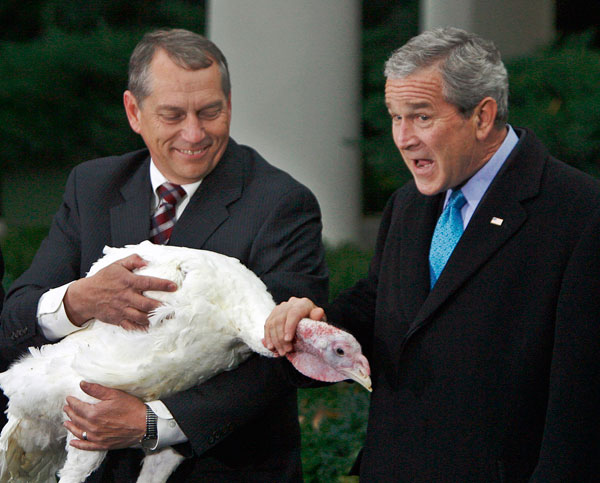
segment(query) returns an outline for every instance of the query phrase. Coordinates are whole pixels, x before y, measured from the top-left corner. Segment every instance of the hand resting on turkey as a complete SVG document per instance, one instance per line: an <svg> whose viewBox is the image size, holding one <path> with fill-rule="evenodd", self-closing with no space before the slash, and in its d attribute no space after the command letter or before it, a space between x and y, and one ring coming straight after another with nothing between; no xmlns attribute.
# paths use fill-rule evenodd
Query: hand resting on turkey
<svg viewBox="0 0 600 483"><path fill-rule="evenodd" d="M149 263L137 273L173 280L179 287L176 292L151 292L146 294L164 304L152 313L148 330L131 330L94 320L87 327L68 336L59 342L35 348L0 375L0 386L9 399L7 412L8 422L0 436L0 481L50 481L57 473L63 483L84 481L102 462L107 452L79 450L68 443L76 437L62 426L67 416L63 410L66 397L72 395L86 402L97 402L79 388L80 382L85 381L123 390L146 401L155 400L196 385L225 370L233 369L255 352L268 358L275 355L262 345L264 322L276 305L262 281L236 259L212 252L143 242L123 248L104 248L105 256L94 264L88 276L116 261L136 253ZM370 369L357 341L349 334L322 322L306 319L298 325L293 352L285 355L298 371L314 379L330 383L352 378L370 390ZM165 481L183 458L171 448L146 454L138 482Z"/></svg>

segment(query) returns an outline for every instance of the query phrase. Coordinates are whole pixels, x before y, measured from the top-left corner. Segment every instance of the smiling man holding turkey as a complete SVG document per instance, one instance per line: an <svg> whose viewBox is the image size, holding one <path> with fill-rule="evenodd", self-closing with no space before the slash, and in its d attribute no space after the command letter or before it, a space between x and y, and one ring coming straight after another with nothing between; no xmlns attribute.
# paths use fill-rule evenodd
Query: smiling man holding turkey
<svg viewBox="0 0 600 483"><path fill-rule="evenodd" d="M228 136L231 117L231 88L226 60L213 42L186 30L159 30L145 35L131 56L128 89L124 95L125 109L131 128L142 137L148 149L87 162L75 167L68 180L62 204L30 268L11 286L2 315L2 328L6 339L19 348L54 342L84 326L92 318L133 329L148 326L148 315L160 302L141 295L145 290L174 291L175 283L159 278L138 276L131 272L146 263L136 254L112 264L90 277L84 278L94 261L101 257L103 246L121 247L146 240L208 250L235 257L261 278L277 302L299 293L326 302L327 282L319 207L313 193L285 173L269 164L254 149L239 145ZM93 406L69 396L65 410L69 420L65 426L78 438L70 443L81 450L110 450L102 466L90 476L89 481L136 481L143 455L139 440L148 450L173 445L186 457L169 481L301 481L300 439L295 389L286 383L280 362L254 356L235 370L226 372L200 385L148 405L124 392L89 383L82 384L83 390L101 401Z"/></svg>
<svg viewBox="0 0 600 483"><path fill-rule="evenodd" d="M309 316L345 327L357 337L371 365L373 389L367 435L360 465L360 482L425 482L572 482L597 481L600 470L600 183L552 157L531 131L508 126L508 77L499 53L491 42L453 27L424 32L396 51L387 62L385 96L395 142L414 179L391 196L383 215L375 253L367 276L323 309L308 299L294 298L276 308L266 323L266 345L282 354L288 352L298 318Z"/></svg>

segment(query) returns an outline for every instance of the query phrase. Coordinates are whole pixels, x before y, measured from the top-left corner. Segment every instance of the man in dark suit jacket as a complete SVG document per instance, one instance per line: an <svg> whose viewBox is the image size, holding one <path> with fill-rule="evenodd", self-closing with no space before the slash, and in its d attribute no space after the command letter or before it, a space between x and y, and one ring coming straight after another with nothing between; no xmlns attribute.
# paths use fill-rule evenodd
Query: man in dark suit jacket
<svg viewBox="0 0 600 483"><path fill-rule="evenodd" d="M461 30L449 28L422 33L393 54L386 64L386 101L392 120L393 137L414 179L393 195L384 211L374 257L367 276L324 309L305 299L293 299L277 307L268 320L265 331L268 347L287 352L297 318L308 315L347 327L360 341L372 367L373 389L366 440L360 464L361 481L426 482L596 481L599 473L600 415L600 183L553 158L531 132L507 126L507 75L497 50L491 43ZM464 231L440 275L435 272L434 233L445 226L442 211L453 193L461 191L467 203L456 209Z"/></svg>
<svg viewBox="0 0 600 483"><path fill-rule="evenodd" d="M11 287L2 316L3 334L17 347L52 342L84 325L91 317L132 328L148 325L147 314L159 304L141 294L144 290L174 290L170 281L135 275L132 270L144 264L139 257L129 257L88 278L84 278L92 263L101 256L103 247L138 243L149 238L151 213L158 201L153 189L166 180L184 187L188 205L177 207L177 220L169 240L170 245L207 249L238 258L264 281L274 298L281 301L298 292L326 302L327 284L319 207L310 190L269 164L253 149L236 144L228 135L231 111L229 76L225 59L217 47L202 37L182 29L148 33L134 50L130 63L129 88L123 98L131 128L142 136L148 149L83 163L74 169L68 179L62 205L30 268ZM90 481L136 481L143 455L138 443L151 449L173 444L186 458L169 481L301 481L300 444L295 388L285 381L282 362L254 357L234 371L227 372L191 389L148 405L158 417L158 439L151 433L145 404L126 393L94 384L82 384L83 390L101 401L93 406L71 397L67 400L68 429L77 437L71 444L83 450L110 450L104 464L90 476Z"/></svg>

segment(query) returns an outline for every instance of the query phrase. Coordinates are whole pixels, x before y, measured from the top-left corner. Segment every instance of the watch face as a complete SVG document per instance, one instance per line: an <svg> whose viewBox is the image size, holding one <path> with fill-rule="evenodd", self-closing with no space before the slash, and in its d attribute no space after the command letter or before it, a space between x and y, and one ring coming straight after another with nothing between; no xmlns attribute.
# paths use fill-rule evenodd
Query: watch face
<svg viewBox="0 0 600 483"><path fill-rule="evenodd" d="M145 449L152 449L156 446L157 438L155 437L144 437L141 442L142 447Z"/></svg>

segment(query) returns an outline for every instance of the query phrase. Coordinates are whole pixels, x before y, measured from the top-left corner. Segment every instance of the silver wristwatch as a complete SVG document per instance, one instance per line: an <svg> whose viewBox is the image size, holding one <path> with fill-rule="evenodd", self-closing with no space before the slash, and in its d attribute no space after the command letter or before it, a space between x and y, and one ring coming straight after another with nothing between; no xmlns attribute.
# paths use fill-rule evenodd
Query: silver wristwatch
<svg viewBox="0 0 600 483"><path fill-rule="evenodd" d="M146 404L146 432L142 438L141 444L144 449L154 449L156 445L158 437L157 430L157 423L158 417L150 407L150 406Z"/></svg>

